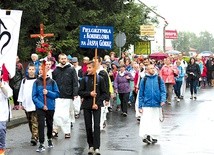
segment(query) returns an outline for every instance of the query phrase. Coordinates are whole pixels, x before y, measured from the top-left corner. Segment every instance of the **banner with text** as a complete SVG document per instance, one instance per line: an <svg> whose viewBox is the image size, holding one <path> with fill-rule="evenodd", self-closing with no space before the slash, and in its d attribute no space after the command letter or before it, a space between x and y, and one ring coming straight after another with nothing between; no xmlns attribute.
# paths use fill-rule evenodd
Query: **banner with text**
<svg viewBox="0 0 214 155"><path fill-rule="evenodd" d="M178 39L178 35L177 30L165 30L165 39Z"/></svg>
<svg viewBox="0 0 214 155"><path fill-rule="evenodd" d="M151 45L150 41L141 41L143 42L139 42L135 43L134 53L138 55L147 55L151 54Z"/></svg>
<svg viewBox="0 0 214 155"><path fill-rule="evenodd" d="M79 46L82 48L90 48L107 49L112 49L113 47L113 27L101 26L91 26L84 25L80 26L80 37Z"/></svg>
<svg viewBox="0 0 214 155"><path fill-rule="evenodd" d="M18 10L0 10L0 66L1 68L4 63L5 65L5 66L10 75L10 77L13 77L15 74L16 64L16 60L18 45L19 36L22 11Z"/></svg>

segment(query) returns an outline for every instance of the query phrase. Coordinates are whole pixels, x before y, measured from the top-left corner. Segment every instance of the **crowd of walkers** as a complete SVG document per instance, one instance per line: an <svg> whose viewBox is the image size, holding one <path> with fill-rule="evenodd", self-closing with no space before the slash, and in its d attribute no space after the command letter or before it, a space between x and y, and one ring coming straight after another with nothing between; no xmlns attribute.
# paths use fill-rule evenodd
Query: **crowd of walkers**
<svg viewBox="0 0 214 155"><path fill-rule="evenodd" d="M186 88L190 87L190 99L196 100L198 96L198 89L210 86L214 87L214 61L212 56L206 58L198 56L190 58L189 63L184 60L182 54L170 56L162 60L156 60L137 55L130 55L126 52L123 52L120 58L117 58L115 53L113 52L103 58L99 57L91 60L87 57L83 57L82 61L79 62L77 57L73 57L62 53L58 56L58 62L50 55L40 60L37 54L31 54L32 63L31 61L25 70L17 57L16 74L12 79L3 77L5 76L1 68L0 83L0 103L2 108L0 110L0 155L4 155L5 147L6 125L9 115L8 102L8 98L13 96L14 105L12 110L18 110L22 109L25 111L31 133L31 144L35 146L39 141L39 145L36 151L39 152L45 151L45 137L44 129L46 124L47 128L47 143L49 148L53 148L52 138L57 138L59 131L63 133L65 138L71 138L71 129L76 120L80 117L82 110L83 112L86 130L87 140L89 146L88 154L100 155L100 131L105 130L107 119L106 115L114 110L121 113L121 117L128 117L128 107L135 107L136 117L139 122L139 134L145 144L154 144L158 142L158 137L160 134L160 120L161 107L164 105L170 105L174 102L178 103L185 97Z"/></svg>

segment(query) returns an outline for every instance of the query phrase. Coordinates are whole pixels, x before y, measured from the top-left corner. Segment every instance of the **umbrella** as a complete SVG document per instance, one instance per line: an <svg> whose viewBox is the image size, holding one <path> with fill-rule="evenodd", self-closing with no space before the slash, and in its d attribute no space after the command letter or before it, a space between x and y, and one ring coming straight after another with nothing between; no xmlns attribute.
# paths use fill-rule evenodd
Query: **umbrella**
<svg viewBox="0 0 214 155"><path fill-rule="evenodd" d="M180 54L182 52L175 50L170 50L165 53L169 54Z"/></svg>
<svg viewBox="0 0 214 155"><path fill-rule="evenodd" d="M213 55L213 52L209 51L204 51L199 54L199 55L205 57L209 57L207 56Z"/></svg>
<svg viewBox="0 0 214 155"><path fill-rule="evenodd" d="M157 53L153 53L148 56L152 59L160 60L168 57L169 56L165 53L161 52L155 52Z"/></svg>

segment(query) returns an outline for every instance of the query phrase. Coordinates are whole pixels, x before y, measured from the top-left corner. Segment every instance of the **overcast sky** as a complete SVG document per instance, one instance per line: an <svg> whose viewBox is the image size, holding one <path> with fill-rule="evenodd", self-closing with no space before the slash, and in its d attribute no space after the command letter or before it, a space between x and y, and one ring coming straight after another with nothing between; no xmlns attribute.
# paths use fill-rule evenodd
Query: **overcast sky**
<svg viewBox="0 0 214 155"><path fill-rule="evenodd" d="M179 31L189 31L193 32L198 33L205 30L213 34L214 34L214 1L212 0L142 0L142 3L143 2L149 6L157 6L157 11L161 16L165 17L169 24L167 28L170 29L176 29Z"/></svg>

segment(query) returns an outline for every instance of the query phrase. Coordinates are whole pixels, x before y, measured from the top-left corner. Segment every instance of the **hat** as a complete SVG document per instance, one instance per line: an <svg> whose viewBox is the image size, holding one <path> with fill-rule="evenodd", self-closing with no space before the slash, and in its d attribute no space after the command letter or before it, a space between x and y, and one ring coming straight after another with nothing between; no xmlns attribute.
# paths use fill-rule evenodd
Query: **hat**
<svg viewBox="0 0 214 155"><path fill-rule="evenodd" d="M72 56L70 55L69 55L66 57L70 60L72 60Z"/></svg>
<svg viewBox="0 0 214 155"><path fill-rule="evenodd" d="M78 58L77 57L73 57L72 59L72 63L74 63L78 62Z"/></svg>

